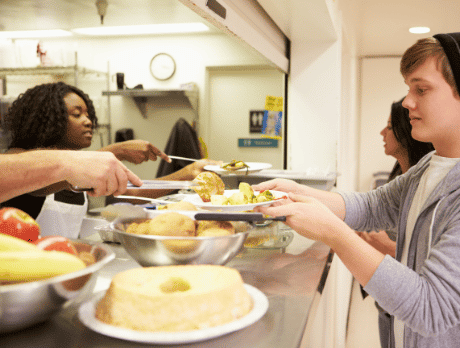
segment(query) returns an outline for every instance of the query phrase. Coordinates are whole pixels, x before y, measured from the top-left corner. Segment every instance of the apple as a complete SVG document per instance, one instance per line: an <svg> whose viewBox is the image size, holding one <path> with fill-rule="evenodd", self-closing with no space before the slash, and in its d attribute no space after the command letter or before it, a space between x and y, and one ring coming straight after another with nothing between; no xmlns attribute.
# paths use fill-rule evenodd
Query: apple
<svg viewBox="0 0 460 348"><path fill-rule="evenodd" d="M30 215L19 209L7 207L0 209L0 233L2 233L16 237L22 239L26 241L33 242L39 238L40 234L40 227L38 224Z"/></svg>
<svg viewBox="0 0 460 348"><path fill-rule="evenodd" d="M63 236L45 236L40 238L33 242L38 248L49 251L53 250L66 252L78 256L78 252L73 244L70 240Z"/></svg>

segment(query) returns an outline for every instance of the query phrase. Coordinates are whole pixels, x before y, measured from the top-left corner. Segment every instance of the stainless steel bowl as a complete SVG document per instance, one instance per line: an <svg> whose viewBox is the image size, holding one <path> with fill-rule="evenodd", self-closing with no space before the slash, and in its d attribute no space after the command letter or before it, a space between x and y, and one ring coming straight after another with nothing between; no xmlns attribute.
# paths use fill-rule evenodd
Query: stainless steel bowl
<svg viewBox="0 0 460 348"><path fill-rule="evenodd" d="M206 264L223 265L227 263L241 251L248 235L253 228L250 223L242 222L235 224L236 233L228 236L210 237L180 237L149 235L141 235L124 232L129 224L136 222L138 223L147 220L144 218L130 218L128 219L119 219L114 221L110 224L110 228L116 235L117 240L123 245L126 250L140 265L145 267L150 266L182 265L187 264Z"/></svg>
<svg viewBox="0 0 460 348"><path fill-rule="evenodd" d="M74 240L73 242L78 252L86 251L92 254L95 258L96 262L81 270L67 274L43 280L25 283L6 285L0 285L0 334L20 330L41 322L45 321L62 308L67 302L81 300L91 295L96 283L96 274L104 265L115 258L114 252L106 245L95 243Z"/></svg>

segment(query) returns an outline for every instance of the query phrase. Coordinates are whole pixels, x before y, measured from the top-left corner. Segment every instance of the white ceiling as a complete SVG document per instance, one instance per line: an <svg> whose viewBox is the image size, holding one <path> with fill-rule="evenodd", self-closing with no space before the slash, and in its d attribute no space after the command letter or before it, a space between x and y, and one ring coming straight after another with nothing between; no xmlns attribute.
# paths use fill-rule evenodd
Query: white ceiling
<svg viewBox="0 0 460 348"><path fill-rule="evenodd" d="M358 48L358 55L399 55L419 38L442 32L460 31L460 0L328 0L329 3L338 4L343 15L347 34L351 35ZM97 26L101 23L96 10L95 0L0 0L0 30L15 30L69 28ZM108 0L109 4L103 24L109 26L116 25L204 21L201 17L177 0ZM259 0L288 37L293 34L291 26L295 15L300 15L295 7L296 0ZM409 34L408 29L413 26L428 26L432 28L432 33L419 35ZM304 18L315 17L310 15Z"/></svg>
<svg viewBox="0 0 460 348"><path fill-rule="evenodd" d="M419 38L430 36L440 33L444 33L460 31L460 23L459 19L460 9L460 0L341 0L343 13L356 25L357 41L360 55L390 55L395 54L400 55ZM432 31L427 34L410 34L408 29L415 26L425 26L430 27ZM354 6L344 7L354 2Z"/></svg>

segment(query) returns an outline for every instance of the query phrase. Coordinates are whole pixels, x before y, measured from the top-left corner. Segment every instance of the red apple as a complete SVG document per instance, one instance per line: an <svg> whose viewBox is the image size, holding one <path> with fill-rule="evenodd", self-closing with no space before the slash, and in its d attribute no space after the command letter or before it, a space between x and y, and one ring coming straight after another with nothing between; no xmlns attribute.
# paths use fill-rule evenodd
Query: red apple
<svg viewBox="0 0 460 348"><path fill-rule="evenodd" d="M26 241L33 242L39 238L40 234L40 227L36 221L29 215L20 209L12 208L6 208L0 209L0 233L2 233L16 237L22 239Z"/></svg>
<svg viewBox="0 0 460 348"><path fill-rule="evenodd" d="M65 237L61 236L46 236L38 239L33 243L39 248L43 250L53 250L67 252L74 255L78 255L77 251L73 244L70 240Z"/></svg>

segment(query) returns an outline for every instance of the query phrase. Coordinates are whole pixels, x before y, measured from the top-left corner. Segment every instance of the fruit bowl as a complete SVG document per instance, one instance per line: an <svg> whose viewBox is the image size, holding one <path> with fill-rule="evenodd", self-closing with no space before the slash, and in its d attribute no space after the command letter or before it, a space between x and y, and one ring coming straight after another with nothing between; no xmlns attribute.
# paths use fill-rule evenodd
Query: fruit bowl
<svg viewBox="0 0 460 348"><path fill-rule="evenodd" d="M151 235L142 235L129 233L125 232L127 227L134 222L140 222L145 220L145 218L127 218L113 221L108 228L116 235L116 239L120 242L128 253L142 266L160 266L194 264L205 264L224 265L239 253L243 248L244 243L249 233L255 226L245 222L239 222L235 224L236 233L231 235L222 236L182 237Z"/></svg>
<svg viewBox="0 0 460 348"><path fill-rule="evenodd" d="M71 240L79 253L83 251L92 254L96 262L83 269L70 273L42 280L15 284L4 285L0 285L0 334L6 333L23 329L42 322L46 320L61 309L63 305L71 301L83 300L91 295L94 289L98 272L102 267L115 258L115 254L108 246L98 243L87 242L76 240Z"/></svg>

